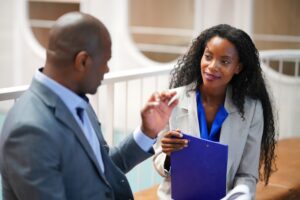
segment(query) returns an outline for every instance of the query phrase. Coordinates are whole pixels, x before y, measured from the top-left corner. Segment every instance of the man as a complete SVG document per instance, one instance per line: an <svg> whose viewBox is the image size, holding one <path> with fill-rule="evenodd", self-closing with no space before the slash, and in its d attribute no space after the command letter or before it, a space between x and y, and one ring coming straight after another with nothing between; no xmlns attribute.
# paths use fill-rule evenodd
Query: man
<svg viewBox="0 0 300 200"><path fill-rule="evenodd" d="M29 89L16 103L8 114L4 124L0 140L0 162L3 190L3 199L8 200L46 200L67 199L72 200L133 199L130 187L124 174L136 165L153 154L152 146L158 133L166 124L172 110L176 105L178 101L170 101L176 93L164 93L152 95L141 112L142 124L135 132L124 140L118 147L109 149L102 135L100 125L94 112L87 99L85 93L94 94L103 79L104 74L109 71L107 64L111 56L111 41L108 31L100 21L90 15L76 12L66 14L59 18L51 30L50 35L45 66L37 71Z"/></svg>

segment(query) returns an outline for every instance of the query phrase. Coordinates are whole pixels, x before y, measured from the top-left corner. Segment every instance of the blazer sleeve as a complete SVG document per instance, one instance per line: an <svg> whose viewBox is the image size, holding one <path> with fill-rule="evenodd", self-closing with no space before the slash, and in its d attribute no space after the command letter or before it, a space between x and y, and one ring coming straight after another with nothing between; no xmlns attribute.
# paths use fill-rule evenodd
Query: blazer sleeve
<svg viewBox="0 0 300 200"><path fill-rule="evenodd" d="M138 164L140 163L154 154L153 148L148 152L143 151L138 145L134 139L132 134L131 134L124 139L119 145L112 147L109 146L102 134L98 135L100 136L100 142L103 147L103 149L109 156L114 163L123 173L127 173L128 172L134 167ZM90 105L89 109L90 113L93 115L92 117L97 120L98 126L99 124L100 131L101 133L101 123L99 122L95 112L94 111Z"/></svg>
<svg viewBox="0 0 300 200"><path fill-rule="evenodd" d="M258 180L258 171L260 155L261 144L261 140L263 132L264 123L263 116L263 111L262 106L260 101L256 101L255 106L253 118L251 122L249 132L243 152L241 160L236 175L234 179L234 187L240 184L244 184L248 186L250 190L252 200L255 199L256 188L256 184Z"/></svg>
<svg viewBox="0 0 300 200"><path fill-rule="evenodd" d="M154 152L152 148L149 152L146 152L140 148L136 142L133 137L133 134L131 134L127 137L117 146L109 149L109 155L110 157L117 166L125 173L129 172L132 168L146 159L152 156Z"/></svg>
<svg viewBox="0 0 300 200"><path fill-rule="evenodd" d="M65 191L59 164L59 155L57 144L51 134L47 133L46 131L36 127L25 125L27 126L20 126L12 131L9 137L3 146L3 153L4 167L7 173L3 176L9 181L5 183L8 184L15 188L14 193L19 200L41 200L39 199L48 200L62 200L66 199ZM4 199L10 199L7 195L4 189L3 194Z"/></svg>
<svg viewBox="0 0 300 200"><path fill-rule="evenodd" d="M154 167L159 174L163 177L167 177L171 174L169 172L164 169L164 163L166 158L166 154L162 152L161 141L161 140L164 136L169 130L169 126L166 126L158 135L157 141L154 145L153 147L154 147L155 154L153 158L153 163Z"/></svg>

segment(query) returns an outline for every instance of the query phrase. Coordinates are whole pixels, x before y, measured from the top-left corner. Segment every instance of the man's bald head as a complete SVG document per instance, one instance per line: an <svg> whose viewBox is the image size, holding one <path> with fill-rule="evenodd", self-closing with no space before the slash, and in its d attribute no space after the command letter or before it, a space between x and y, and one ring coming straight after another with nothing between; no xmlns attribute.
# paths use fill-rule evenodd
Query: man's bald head
<svg viewBox="0 0 300 200"><path fill-rule="evenodd" d="M54 25L50 31L49 41L48 45L47 54L47 63L59 67L62 65L66 66L72 64L77 53L81 51L85 51L91 56L95 56L96 53L98 56L102 53L104 41L110 40L109 34L106 28L99 20L94 17L90 15L78 12L72 12L64 15L59 18Z"/></svg>

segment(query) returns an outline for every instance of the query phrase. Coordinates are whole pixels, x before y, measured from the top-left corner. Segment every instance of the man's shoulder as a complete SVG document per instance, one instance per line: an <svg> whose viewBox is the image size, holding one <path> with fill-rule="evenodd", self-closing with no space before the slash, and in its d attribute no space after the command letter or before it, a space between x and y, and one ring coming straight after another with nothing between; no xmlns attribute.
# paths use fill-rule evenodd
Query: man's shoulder
<svg viewBox="0 0 300 200"><path fill-rule="evenodd" d="M11 109L12 112L23 112L23 114L26 114L28 112L32 112L28 110L30 110L34 111L36 107L42 104L43 104L41 99L29 89L23 93L20 97L21 98L18 98L14 104Z"/></svg>
<svg viewBox="0 0 300 200"><path fill-rule="evenodd" d="M45 120L47 115L47 112L48 108L40 98L29 90L26 90L22 95L14 104L7 114L6 118L4 123L7 123L16 128L25 125L38 125L40 121Z"/></svg>

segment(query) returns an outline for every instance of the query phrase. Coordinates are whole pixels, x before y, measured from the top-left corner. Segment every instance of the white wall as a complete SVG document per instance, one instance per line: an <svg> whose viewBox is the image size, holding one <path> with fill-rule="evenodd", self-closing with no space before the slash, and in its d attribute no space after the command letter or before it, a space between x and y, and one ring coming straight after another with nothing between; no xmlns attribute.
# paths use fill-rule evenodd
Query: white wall
<svg viewBox="0 0 300 200"><path fill-rule="evenodd" d="M29 84L32 76L36 68L40 67L43 63L43 51L41 51L41 48L33 48L34 44L36 46L37 42L34 40L32 40L32 35L28 28L26 18L25 0L0 0L0 25L1 29L0 36L0 44L1 42L0 51L0 88L14 86L18 85Z"/></svg>
<svg viewBox="0 0 300 200"><path fill-rule="evenodd" d="M12 64L13 60L13 38L14 28L13 24L9 19L13 18L13 1L0 1L0 55L0 87L7 87L13 84L14 81Z"/></svg>

